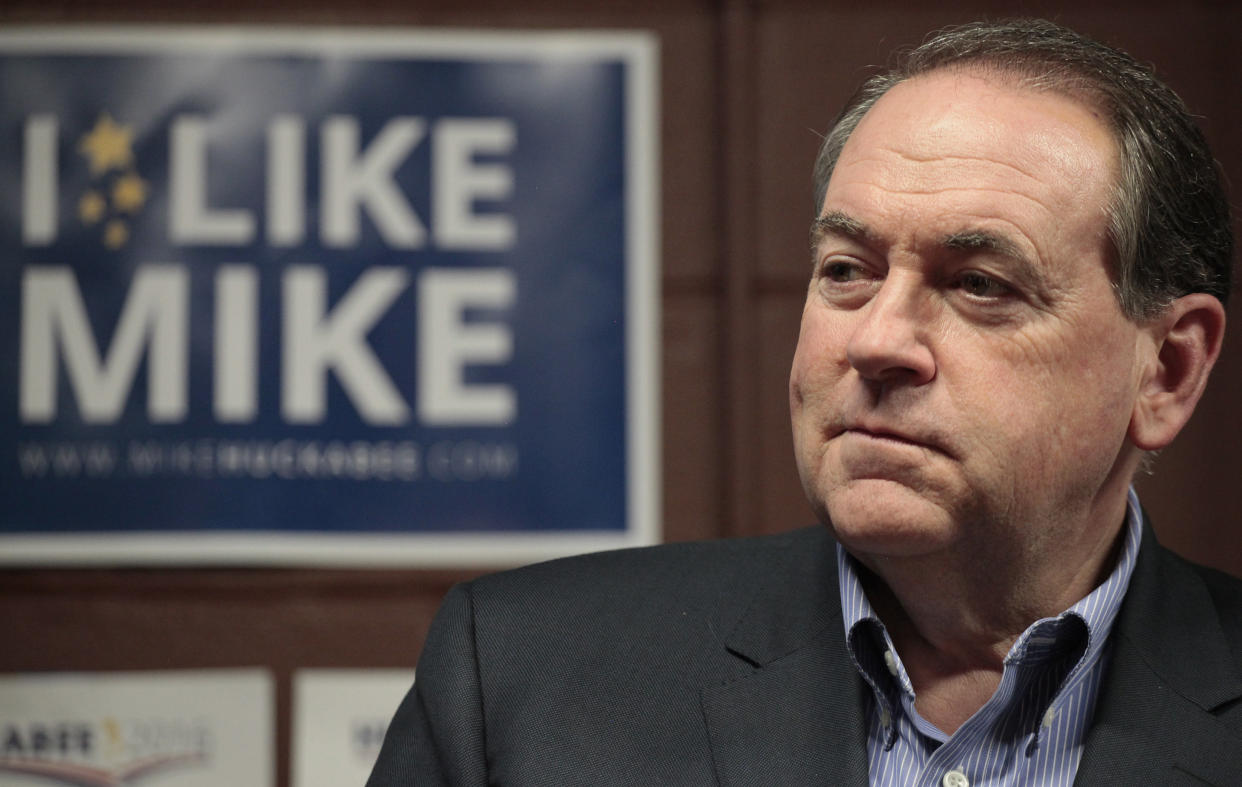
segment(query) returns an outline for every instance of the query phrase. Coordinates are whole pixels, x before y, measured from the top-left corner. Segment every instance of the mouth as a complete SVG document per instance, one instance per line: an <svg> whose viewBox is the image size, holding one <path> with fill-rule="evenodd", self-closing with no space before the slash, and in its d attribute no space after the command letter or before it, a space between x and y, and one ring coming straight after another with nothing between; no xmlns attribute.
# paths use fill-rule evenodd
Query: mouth
<svg viewBox="0 0 1242 787"><path fill-rule="evenodd" d="M853 435L867 439L895 445L914 447L929 450L941 454L948 455L947 451L939 445L938 441L883 427L865 427L856 425L843 428L839 434L844 435Z"/></svg>

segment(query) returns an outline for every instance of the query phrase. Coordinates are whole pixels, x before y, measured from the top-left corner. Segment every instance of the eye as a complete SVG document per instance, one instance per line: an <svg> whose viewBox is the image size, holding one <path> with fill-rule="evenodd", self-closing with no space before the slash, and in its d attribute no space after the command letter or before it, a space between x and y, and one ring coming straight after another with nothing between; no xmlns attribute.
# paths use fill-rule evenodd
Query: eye
<svg viewBox="0 0 1242 787"><path fill-rule="evenodd" d="M883 280L883 274L861 260L847 255L834 253L827 255L812 280L812 285L823 300L834 308L848 309L857 308L869 300Z"/></svg>
<svg viewBox="0 0 1242 787"><path fill-rule="evenodd" d="M965 271L958 276L955 283L960 290L973 297L983 299L996 299L1011 295L1013 291L1009 286L998 280L976 271Z"/></svg>
<svg viewBox="0 0 1242 787"><path fill-rule="evenodd" d="M822 277L834 282L843 283L869 278L869 273L862 265L847 261L830 261L825 264L822 271Z"/></svg>

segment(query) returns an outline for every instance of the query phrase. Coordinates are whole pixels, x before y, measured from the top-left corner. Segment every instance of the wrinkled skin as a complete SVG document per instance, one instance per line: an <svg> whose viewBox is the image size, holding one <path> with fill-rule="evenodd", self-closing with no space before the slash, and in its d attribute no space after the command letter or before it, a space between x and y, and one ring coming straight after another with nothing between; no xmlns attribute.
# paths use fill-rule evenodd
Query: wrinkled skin
<svg viewBox="0 0 1242 787"><path fill-rule="evenodd" d="M795 450L802 481L814 508L851 552L885 577L891 565L927 559L960 573L985 562L1014 588L1049 568L1069 585L1099 570L1124 518L1125 491L1140 454L1126 436L1156 344L1149 332L1122 314L1110 280L1106 209L1117 174L1116 148L1107 130L1086 105L1060 94L1023 89L971 73L935 72L896 86L867 114L844 148L825 196L790 387Z"/></svg>

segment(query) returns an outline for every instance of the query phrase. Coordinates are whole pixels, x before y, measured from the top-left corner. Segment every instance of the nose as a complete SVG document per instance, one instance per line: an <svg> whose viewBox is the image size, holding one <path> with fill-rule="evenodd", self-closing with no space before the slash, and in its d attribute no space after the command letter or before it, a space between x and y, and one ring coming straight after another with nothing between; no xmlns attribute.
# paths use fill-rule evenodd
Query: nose
<svg viewBox="0 0 1242 787"><path fill-rule="evenodd" d="M875 296L857 312L860 320L850 337L847 347L847 359L864 379L886 384L924 385L934 379L936 372L935 358L927 342L928 331L927 306L921 298L917 282L890 274Z"/></svg>

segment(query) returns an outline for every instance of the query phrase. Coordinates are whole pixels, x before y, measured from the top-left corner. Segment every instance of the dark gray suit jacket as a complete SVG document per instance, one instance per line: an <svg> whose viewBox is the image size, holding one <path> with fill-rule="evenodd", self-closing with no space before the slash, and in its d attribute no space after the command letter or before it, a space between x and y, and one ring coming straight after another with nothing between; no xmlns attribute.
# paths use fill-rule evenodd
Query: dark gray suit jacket
<svg viewBox="0 0 1242 787"><path fill-rule="evenodd" d="M666 546L581 556L482 578L451 590L433 624L412 689L393 720L368 787L407 785L866 785L867 773L862 685L844 644L833 542L821 526L776 536ZM1149 528L1116 629L1112 659L1077 778L1077 784L1242 784L1242 582L1187 563L1161 548Z"/></svg>

